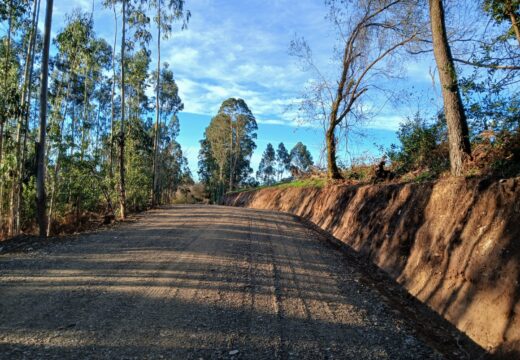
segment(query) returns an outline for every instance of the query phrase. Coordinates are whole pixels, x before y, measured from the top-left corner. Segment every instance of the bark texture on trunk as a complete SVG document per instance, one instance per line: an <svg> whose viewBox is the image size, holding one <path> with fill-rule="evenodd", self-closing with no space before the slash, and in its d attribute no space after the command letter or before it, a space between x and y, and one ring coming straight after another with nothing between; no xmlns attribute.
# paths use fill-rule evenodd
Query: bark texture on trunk
<svg viewBox="0 0 520 360"><path fill-rule="evenodd" d="M115 3L113 4L114 16L115 30L113 47L112 60L112 68L113 74L112 78L111 101L111 105L110 136L110 144L109 167L109 178L113 181L113 175L114 151L113 147L114 139L114 130L115 108L115 100L116 72L115 61L116 55L117 33L117 16Z"/></svg>
<svg viewBox="0 0 520 360"><path fill-rule="evenodd" d="M126 202L125 179L125 166L124 155L125 135L124 131L125 115L125 42L126 20L126 0L123 0L122 11L122 32L121 55L121 118L119 142L120 150L119 166L120 178L120 216L123 221L126 217Z"/></svg>
<svg viewBox="0 0 520 360"><path fill-rule="evenodd" d="M514 12L511 12L509 15L511 20L512 26L515 33L515 35L520 46L520 27L518 23L518 21Z"/></svg>
<svg viewBox="0 0 520 360"><path fill-rule="evenodd" d="M332 123L326 133L327 157L327 172L328 178L334 180L341 179L342 177L337 166L336 161L336 141L334 131L335 127Z"/></svg>
<svg viewBox="0 0 520 360"><path fill-rule="evenodd" d="M444 14L444 10L442 0L429 0L430 20L432 33L434 54L438 69L444 104L444 110L447 122L449 149L451 172L453 176L462 176L464 163L471 155L468 127L464 109L458 85L457 77L449 44L447 39Z"/></svg>
<svg viewBox="0 0 520 360"><path fill-rule="evenodd" d="M160 1L157 7L158 27L157 47L158 51L157 65L156 102L156 115L154 145L153 172L152 195L152 207L155 207L159 201L158 196L158 156L159 152L160 124L160 72L161 68L160 61L160 49L161 27L161 8Z"/></svg>
<svg viewBox="0 0 520 360"><path fill-rule="evenodd" d="M40 100L40 113L39 136L39 140L37 144L37 175L36 181L37 203L37 213L39 228L39 235L45 238L47 229L46 222L46 205L45 182L45 149L46 137L47 103L48 79L50 37L52 20L53 0L47 0L42 54L41 75Z"/></svg>

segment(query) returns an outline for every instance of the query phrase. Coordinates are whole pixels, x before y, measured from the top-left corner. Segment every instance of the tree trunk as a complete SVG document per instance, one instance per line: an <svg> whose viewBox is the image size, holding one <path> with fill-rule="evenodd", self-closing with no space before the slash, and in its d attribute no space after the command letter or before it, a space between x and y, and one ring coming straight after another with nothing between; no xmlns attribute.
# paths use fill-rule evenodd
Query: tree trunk
<svg viewBox="0 0 520 360"><path fill-rule="evenodd" d="M45 22L42 54L41 75L40 102L40 113L39 136L39 140L37 144L37 171L36 180L37 202L37 214L39 226L39 235L44 238L46 234L46 218L45 214L46 210L45 181L45 152L46 132L48 78L49 52L53 5L53 0L47 0Z"/></svg>
<svg viewBox="0 0 520 360"><path fill-rule="evenodd" d="M237 178L236 180L237 175L236 171L237 165L238 160L241 155L241 149L240 140L242 136L242 135L239 129L239 122L237 118L236 125L235 138L236 144L235 148L236 156L234 156L232 167L232 177L230 181L230 191L233 191L233 189L236 183Z"/></svg>
<svg viewBox="0 0 520 360"><path fill-rule="evenodd" d="M46 235L49 237L51 233L52 228L52 224L53 214L55 202L55 196L56 190L58 186L58 177L60 165L60 154L58 154L57 160L55 166L53 179L50 198L47 225Z"/></svg>
<svg viewBox="0 0 520 360"><path fill-rule="evenodd" d="M7 82L8 78L9 66L11 54L10 52L11 48L11 39L13 14L12 7L12 0L9 3L9 9L8 28L7 32L6 55L4 65L4 76L3 83L4 89L8 89ZM4 129L4 125L7 120L6 116L7 112L7 104L4 104L3 112L0 116L0 165L2 164L3 156L3 147ZM0 197L0 207L4 204L1 201L2 200Z"/></svg>
<svg viewBox="0 0 520 360"><path fill-rule="evenodd" d="M158 198L158 161L159 145L160 129L159 125L160 121L160 78L161 74L160 72L161 68L160 61L160 54L161 20L161 11L160 0L157 5L158 29L157 47L158 51L157 66L157 72L156 95L156 118L155 127L154 148L153 171L152 198L152 207L156 206Z"/></svg>
<svg viewBox="0 0 520 360"><path fill-rule="evenodd" d="M75 131L76 125L75 127L76 121L76 108L73 104L73 108L71 122L71 140L70 153L70 157L72 158L74 154L75 140Z"/></svg>
<svg viewBox="0 0 520 360"><path fill-rule="evenodd" d="M230 170L229 179L229 191L233 191L233 173L234 171L233 166L234 162L233 157L234 159L233 150L233 121L231 117L230 118L230 159L229 166Z"/></svg>
<svg viewBox="0 0 520 360"><path fill-rule="evenodd" d="M8 230L8 234L12 236L17 233L16 224L16 218L18 215L19 209L19 205L17 202L17 188L19 183L21 158L20 160L22 137L22 131L24 119L24 114L26 110L26 97L29 85L29 79L31 64L31 57L33 50L36 18L37 0L34 1L32 16L31 27L25 60L24 68L24 72L22 84L22 89L20 105L21 111L20 115L18 116L16 138L15 161L16 161L15 166L10 198L10 220Z"/></svg>
<svg viewBox="0 0 520 360"><path fill-rule="evenodd" d="M126 19L126 0L123 0L122 7L122 30L121 53L121 118L119 142L120 150L119 167L120 177L120 215L123 221L126 217L126 202L125 179L125 165L124 156L125 134L124 130L125 116L125 41Z"/></svg>
<svg viewBox="0 0 520 360"><path fill-rule="evenodd" d="M94 147L93 151L95 155L98 154L100 145L100 133L102 130L101 123L100 125L100 120L101 106L98 106L98 109L96 117L96 135ZM106 160L101 154L100 156L100 162L104 163L103 162ZM103 129L106 129L106 120L105 120L103 125Z"/></svg>
<svg viewBox="0 0 520 360"><path fill-rule="evenodd" d="M515 35L520 46L520 27L518 23L518 21L514 12L511 12L509 15L511 20L512 26L515 33Z"/></svg>
<svg viewBox="0 0 520 360"><path fill-rule="evenodd" d="M84 86L84 91L83 102L84 100L83 109L83 123L81 136L80 149L80 158L83 162L84 159L85 145L85 140L87 136L86 134L86 130L88 125L88 94L88 86L89 70L87 70L85 75Z"/></svg>
<svg viewBox="0 0 520 360"><path fill-rule="evenodd" d="M342 177L337 166L336 161L336 141L334 132L335 132L334 120L331 120L331 124L326 132L327 158L327 172L328 178L334 180L341 179Z"/></svg>
<svg viewBox="0 0 520 360"><path fill-rule="evenodd" d="M115 107L115 99L116 74L115 59L116 55L117 33L117 16L115 2L113 5L115 25L115 30L113 47L112 60L112 66L113 74L112 81L113 81L111 93L111 122L110 143L109 166L109 177L112 181L113 177L113 158L114 152L113 148L114 134L114 129Z"/></svg>
<svg viewBox="0 0 520 360"><path fill-rule="evenodd" d="M452 175L460 177L463 173L463 167L464 163L471 155L468 128L464 109L461 98L455 69L449 44L447 38L442 0L429 0L430 17L432 33L434 54L438 69L440 82L444 103L444 109L447 123L449 148L451 171Z"/></svg>
<svg viewBox="0 0 520 360"><path fill-rule="evenodd" d="M4 65L4 74L3 85L4 89L8 89L7 85L10 59L12 25L13 16L12 5L12 0L8 4L9 10L8 25L7 36L6 53ZM4 103L4 108L0 110L1 111L0 116L0 166L2 165L3 159L4 133L4 126L7 120L8 106L7 102ZM3 228L3 200L4 184L6 180L4 177L5 174L0 174L0 182L2 183L0 186L0 233Z"/></svg>
<svg viewBox="0 0 520 360"><path fill-rule="evenodd" d="M20 232L21 228L21 206L23 199L23 174L27 143L27 134L29 127L30 106L32 95L32 88L30 84L33 74L35 54L35 42L36 36L33 36L33 47L30 62L30 68L28 80L29 82L27 94L26 93L27 101L26 110L23 115L24 126L23 127L23 143L21 151L21 159L20 163L17 193L17 200L18 208L16 220L16 233ZM33 34L36 34L37 30L37 25L39 20L39 16L41 0L37 0L36 20L33 25Z"/></svg>

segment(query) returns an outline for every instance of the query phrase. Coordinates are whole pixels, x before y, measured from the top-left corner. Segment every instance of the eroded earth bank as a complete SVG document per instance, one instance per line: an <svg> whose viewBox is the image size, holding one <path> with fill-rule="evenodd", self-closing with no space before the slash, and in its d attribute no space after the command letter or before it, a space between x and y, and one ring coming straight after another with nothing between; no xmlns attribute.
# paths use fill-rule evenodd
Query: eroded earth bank
<svg viewBox="0 0 520 360"><path fill-rule="evenodd" d="M317 225L354 249L366 259L374 263L402 285L415 297L432 308L483 347L507 358L520 359L520 178L497 181L486 179L452 179L429 183L355 186L333 186L322 188L308 188L266 189L230 195L225 199L225 204L252 208L277 210L297 215Z"/></svg>

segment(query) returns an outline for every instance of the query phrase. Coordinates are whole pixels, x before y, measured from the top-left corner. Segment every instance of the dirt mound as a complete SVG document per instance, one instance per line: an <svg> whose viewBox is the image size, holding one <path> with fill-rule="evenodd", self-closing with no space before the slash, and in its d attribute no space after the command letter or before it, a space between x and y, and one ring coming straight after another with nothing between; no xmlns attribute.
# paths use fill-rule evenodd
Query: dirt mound
<svg viewBox="0 0 520 360"><path fill-rule="evenodd" d="M486 349L508 357L520 356L520 178L497 181L482 179L452 179L420 184L367 185L363 186L332 186L320 189L306 188L267 189L230 195L224 201L228 205L277 210L295 214L311 221L347 244L386 271L418 299L427 304Z"/></svg>

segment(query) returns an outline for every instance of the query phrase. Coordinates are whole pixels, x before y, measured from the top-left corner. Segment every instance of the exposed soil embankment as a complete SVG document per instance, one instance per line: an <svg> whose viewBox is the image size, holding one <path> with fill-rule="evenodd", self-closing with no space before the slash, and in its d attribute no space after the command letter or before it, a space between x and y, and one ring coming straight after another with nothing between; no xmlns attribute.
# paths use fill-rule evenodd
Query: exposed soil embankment
<svg viewBox="0 0 520 360"><path fill-rule="evenodd" d="M295 214L311 221L364 255L391 275L413 295L431 307L486 349L520 357L520 178L499 181L454 179L431 183L352 186L333 186L320 189L307 188L266 189L229 195L224 199L227 205L276 210Z"/></svg>

